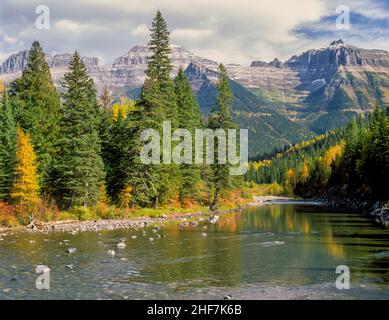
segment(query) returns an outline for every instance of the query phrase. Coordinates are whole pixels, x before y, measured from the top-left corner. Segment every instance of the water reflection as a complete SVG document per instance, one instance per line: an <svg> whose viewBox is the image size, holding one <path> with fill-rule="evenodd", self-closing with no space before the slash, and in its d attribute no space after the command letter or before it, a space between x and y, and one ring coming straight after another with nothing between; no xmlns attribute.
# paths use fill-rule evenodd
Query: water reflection
<svg viewBox="0 0 389 320"><path fill-rule="evenodd" d="M388 230L382 229L364 215L329 211L323 207L294 204L284 204L250 208L242 212L223 215L216 225L206 223L180 230L177 223L168 224L161 231L166 237L149 241L149 237L155 236L149 228L145 236L141 231L130 230L108 231L99 233L87 232L74 235L64 234L55 234L34 236L23 234L8 236L0 243L0 298L63 298L67 299L82 298L176 298L184 294L194 297L197 290L205 290L205 297L219 288L250 288L282 286L291 288L296 286L333 284L336 277L335 270L338 265L348 265L352 273L352 287L357 288L372 287L377 289L380 296L388 293L388 277L389 261ZM49 293L37 291L34 286L35 280L34 265L47 264L52 270L52 288ZM121 251L115 247L120 238L125 238L127 246ZM69 255L65 251L68 246L77 247L77 253ZM114 249L117 253L115 257L107 257L107 249ZM71 271L64 267L70 264L75 265ZM201 232L206 232L208 237L201 237ZM131 239L131 235L137 235L137 239Z"/></svg>

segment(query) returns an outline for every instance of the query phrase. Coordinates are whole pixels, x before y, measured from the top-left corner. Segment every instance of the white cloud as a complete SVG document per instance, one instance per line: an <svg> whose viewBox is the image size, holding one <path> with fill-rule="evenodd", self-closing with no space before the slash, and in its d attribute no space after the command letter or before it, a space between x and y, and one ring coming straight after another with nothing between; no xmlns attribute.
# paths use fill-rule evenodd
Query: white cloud
<svg viewBox="0 0 389 320"><path fill-rule="evenodd" d="M20 50L22 44L28 47L34 39L39 39L47 52L71 52L77 49L84 55L102 55L107 63L112 62L114 58L126 52L134 45L147 43L151 21L156 11L161 10L166 19L171 32L172 42L183 46L197 54L227 63L238 63L247 64L254 59L269 60L275 57L285 59L305 48L328 45L329 38L323 37L316 39L308 39L293 30L302 25L310 25L312 29L326 27L320 21L322 17L335 14L336 5L348 4L352 10L375 17L389 16L387 10L381 8L377 1L369 0L215 0L194 0L190 1L174 0L66 0L68 1L45 0L45 4L50 8L52 29L39 32L35 27L35 7L40 4L41 0L2 0L2 10L0 14L0 29L9 41L0 42L0 52L10 52ZM373 43L377 45L377 36ZM387 38L381 34L381 39Z"/></svg>
<svg viewBox="0 0 389 320"><path fill-rule="evenodd" d="M19 40L15 37L12 37L4 36L4 39L5 43L13 45L17 43L18 41Z"/></svg>
<svg viewBox="0 0 389 320"><path fill-rule="evenodd" d="M82 23L75 21L74 21L67 19L63 19L58 21L55 23L55 28L59 30L62 33L68 33L78 34L87 32L88 33L107 31L108 29L102 25L91 23Z"/></svg>
<svg viewBox="0 0 389 320"><path fill-rule="evenodd" d="M132 35L137 36L147 37L149 33L149 27L145 24L140 24L142 25L138 25L135 29L134 28L131 32Z"/></svg>

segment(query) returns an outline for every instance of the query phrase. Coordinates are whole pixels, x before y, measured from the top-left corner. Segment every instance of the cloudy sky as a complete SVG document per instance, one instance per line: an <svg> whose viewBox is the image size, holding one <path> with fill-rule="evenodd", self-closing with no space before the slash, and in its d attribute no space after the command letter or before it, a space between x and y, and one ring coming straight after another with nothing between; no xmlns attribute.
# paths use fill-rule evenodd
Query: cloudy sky
<svg viewBox="0 0 389 320"><path fill-rule="evenodd" d="M4 61L9 54L28 48L33 40L40 40L47 53L57 53L72 52L77 49L82 55L99 57L104 63L112 63L115 57L122 55L135 45L147 43L149 34L148 28L157 9L161 10L167 21L171 32L172 43L184 46L196 54L222 62L248 64L253 60L270 60L277 57L283 60L306 49L325 47L333 40L342 38L348 43L367 48L380 48L389 50L389 1L385 0L65 0L0 0L0 62ZM50 10L50 30L37 30L35 23L38 16L35 11L38 5L46 5ZM337 15L336 10L339 5L349 6L351 17L349 30L339 30L336 26Z"/></svg>

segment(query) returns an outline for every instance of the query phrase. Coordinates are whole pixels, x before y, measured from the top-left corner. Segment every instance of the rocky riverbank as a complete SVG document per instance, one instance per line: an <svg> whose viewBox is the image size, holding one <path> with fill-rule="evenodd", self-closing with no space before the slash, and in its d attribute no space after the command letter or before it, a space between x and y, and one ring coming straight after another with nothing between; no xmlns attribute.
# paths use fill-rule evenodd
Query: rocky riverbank
<svg viewBox="0 0 389 320"><path fill-rule="evenodd" d="M389 211L388 202L378 201L370 201L353 198L324 197L316 200L326 203L329 207L338 208L343 208L354 211L361 211L366 214L369 214L373 216L375 221L385 227L389 228Z"/></svg>
<svg viewBox="0 0 389 320"><path fill-rule="evenodd" d="M71 220L47 222L48 223L36 222L25 227L9 228L0 229L1 233L16 232L42 233L44 234L52 232L60 232L75 233L88 231L92 231L96 232L105 230L128 229L140 229L154 225L160 225L168 222L189 223L193 223L196 221L203 221L206 219L212 219L212 216L222 214L241 211L250 205L247 205L242 207L233 209L217 211L212 214L209 212L200 212L176 214L164 214L158 217L137 217L125 219L115 219L103 220L85 221Z"/></svg>
<svg viewBox="0 0 389 320"><path fill-rule="evenodd" d="M374 216L376 222L382 224L384 227L389 228L389 208L384 206L378 206L378 207L369 213L373 216Z"/></svg>
<svg viewBox="0 0 389 320"><path fill-rule="evenodd" d="M92 221L80 221L76 220L56 221L44 223L42 222L35 222L26 227L8 228L0 229L0 233L15 232L45 233L56 232L60 232L75 233L89 231L96 231L123 229L139 229L147 227L147 226L163 224L169 222L176 222L186 224L194 223L208 219L212 220L212 216L234 212L241 211L250 206L258 206L271 204L272 201L291 200L290 198L274 196L254 196L253 201L243 206L234 209L222 210L213 213L209 212L179 213L181 214L163 214L158 217L137 217L125 219L96 220Z"/></svg>

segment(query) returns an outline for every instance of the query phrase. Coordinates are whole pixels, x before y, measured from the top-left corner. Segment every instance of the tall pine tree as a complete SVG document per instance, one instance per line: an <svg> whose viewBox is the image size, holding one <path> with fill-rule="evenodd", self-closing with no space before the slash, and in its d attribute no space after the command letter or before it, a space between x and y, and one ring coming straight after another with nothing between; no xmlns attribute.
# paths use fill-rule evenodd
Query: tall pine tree
<svg viewBox="0 0 389 320"><path fill-rule="evenodd" d="M166 23L159 10L154 19L150 30L151 39L149 43L149 48L151 52L146 73L146 79L141 91L141 98L136 110L129 119L132 123L130 137L133 142L129 154L132 171L130 184L133 190L133 200L134 204L143 205L151 205L155 207L164 202L171 200L178 192L178 174L177 167L173 164L143 164L140 159L140 151L143 144L140 140L140 136L143 131L147 129L153 129L158 131L162 138L162 129L163 121L171 121L173 130L178 125L177 106L173 82L171 78L172 67L169 55L171 51L169 40L169 33Z"/></svg>
<svg viewBox="0 0 389 320"><path fill-rule="evenodd" d="M175 93L177 98L178 116L178 124L179 128L189 130L193 138L195 135L195 129L201 129L202 127L201 115L199 107L193 93L189 82L183 70L181 68L175 80ZM180 176L179 199L181 204L185 206L189 202L198 199L199 188L199 184L201 180L199 166L194 163L194 142L192 145L192 164L181 164L179 167Z"/></svg>
<svg viewBox="0 0 389 320"><path fill-rule="evenodd" d="M128 120L127 114L124 116L120 109L116 116L114 113L111 117L111 122L106 139L103 144L103 152L107 175L106 176L107 191L112 203L120 205L120 195L128 186L128 182L130 178L130 173L129 152L132 142L129 138L130 132L130 124Z"/></svg>
<svg viewBox="0 0 389 320"><path fill-rule="evenodd" d="M61 150L57 168L59 177L57 182L61 206L67 208L81 206L87 207L93 205L97 202L104 175L103 170L103 163L101 157L101 143L99 138L96 103L96 93L93 87L93 83L87 74L87 70L78 53L75 52L69 66L69 70L65 75L62 84L65 90L63 97L64 101L63 106L63 120L61 124L61 129L62 137L60 141Z"/></svg>
<svg viewBox="0 0 389 320"><path fill-rule="evenodd" d="M231 113L233 98L229 85L229 80L226 68L220 63L219 69L220 77L217 86L218 91L217 104L216 108L212 112L210 116L208 125L210 129L216 130L219 129L226 130L235 128ZM214 164L211 165L212 172L211 177L208 182L210 184L212 192L212 200L210 206L211 210L213 211L217 209L222 192L231 187L230 167L228 163L222 164L222 160L218 156L219 140L215 137L215 149ZM228 150L226 147L226 151L228 154Z"/></svg>
<svg viewBox="0 0 389 320"><path fill-rule="evenodd" d="M16 113L18 122L24 131L30 134L38 160L38 169L41 179L40 183L43 192L47 191L52 180L51 171L53 167L53 162L58 154L58 150L57 141L60 135L60 118L61 112L60 97L56 90L52 80L49 67L45 59L45 55L38 41L34 41L30 50L27 66L23 72L21 78L15 81L12 85L12 92L15 97L15 105L19 106Z"/></svg>
<svg viewBox="0 0 389 320"><path fill-rule="evenodd" d="M4 91L0 106L0 200L10 200L10 191L14 181L14 177L16 158L16 148L17 142L16 125L13 112L6 89Z"/></svg>

